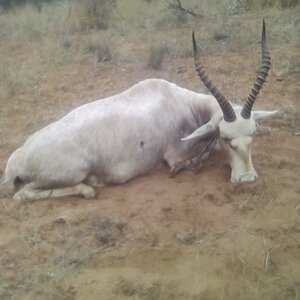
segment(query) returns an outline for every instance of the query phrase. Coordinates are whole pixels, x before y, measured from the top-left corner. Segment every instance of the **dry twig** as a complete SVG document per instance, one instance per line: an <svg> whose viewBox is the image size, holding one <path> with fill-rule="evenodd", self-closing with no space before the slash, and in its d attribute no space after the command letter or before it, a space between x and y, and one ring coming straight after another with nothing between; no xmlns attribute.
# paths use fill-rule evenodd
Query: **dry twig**
<svg viewBox="0 0 300 300"><path fill-rule="evenodd" d="M266 272L269 270L271 254L270 253L271 248L269 247L267 247L266 242L264 235L263 234L263 239L264 253L264 257L263 262L264 268Z"/></svg>
<svg viewBox="0 0 300 300"><path fill-rule="evenodd" d="M203 15L200 14L195 12L191 9L187 9L183 7L180 1L181 0L177 0L177 4L172 3L168 2L169 8L171 8L177 10L177 9L184 13L189 14L197 18L203 18Z"/></svg>

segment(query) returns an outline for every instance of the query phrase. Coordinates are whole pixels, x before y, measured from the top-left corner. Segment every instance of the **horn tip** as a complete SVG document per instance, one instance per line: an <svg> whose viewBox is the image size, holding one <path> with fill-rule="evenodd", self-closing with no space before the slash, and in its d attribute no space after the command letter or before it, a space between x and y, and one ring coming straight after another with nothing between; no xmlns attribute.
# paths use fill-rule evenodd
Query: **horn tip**
<svg viewBox="0 0 300 300"><path fill-rule="evenodd" d="M265 20L263 19L262 34L262 39L264 39L265 41L266 37L266 29Z"/></svg>
<svg viewBox="0 0 300 300"><path fill-rule="evenodd" d="M199 53L196 41L194 30L192 32L193 50L194 52L194 57L195 59L199 59Z"/></svg>

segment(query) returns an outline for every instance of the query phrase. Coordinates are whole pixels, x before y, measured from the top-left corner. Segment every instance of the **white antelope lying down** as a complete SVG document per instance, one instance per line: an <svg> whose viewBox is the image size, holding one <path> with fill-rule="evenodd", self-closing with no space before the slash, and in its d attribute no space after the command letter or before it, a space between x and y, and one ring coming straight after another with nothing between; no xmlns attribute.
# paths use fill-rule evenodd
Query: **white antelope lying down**
<svg viewBox="0 0 300 300"><path fill-rule="evenodd" d="M228 155L231 168L231 182L247 182L255 180L257 176L251 161L251 144L256 125L256 121L273 115L277 112L256 111L251 112L255 99L267 76L270 65L270 57L266 44L265 24L263 24L262 39L262 63L254 85L243 107L233 106L226 100L208 78L200 61L195 39L193 33L193 43L196 69L201 79L213 96L193 92L161 79L150 79L141 82L120 94L80 106L61 119L47 126L29 137L25 143L11 155L0 183L0 189L7 192L19 189L14 195L15 200L28 200L75 195L83 195L86 199L95 197L94 186L106 184L121 184L137 176L147 174L165 161L170 166L172 175L190 163L192 168L216 145L212 141L218 140Z"/></svg>

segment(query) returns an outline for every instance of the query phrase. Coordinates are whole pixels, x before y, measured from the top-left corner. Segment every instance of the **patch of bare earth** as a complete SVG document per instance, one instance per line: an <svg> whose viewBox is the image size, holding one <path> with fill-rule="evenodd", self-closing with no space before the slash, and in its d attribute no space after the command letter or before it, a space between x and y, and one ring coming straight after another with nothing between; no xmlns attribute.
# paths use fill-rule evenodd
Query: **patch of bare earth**
<svg viewBox="0 0 300 300"><path fill-rule="evenodd" d="M294 134L300 131L299 112L299 73L289 73L279 77L272 71L255 107L274 109L278 108L280 112L278 117L261 124L254 140L252 155L255 167L260 176L256 183L237 185L229 183L230 170L222 153L216 153L208 159L200 173L183 172L170 179L166 167L122 185L99 188L97 200L89 201L73 197L20 204L16 204L9 198L0 199L0 299L67 299L140 299L144 300L203 299L300 299L300 137ZM23 143L27 136L82 103L119 92L144 78L163 77L197 90L201 88L194 70L193 57L175 57L164 61L162 71L151 70L131 62L110 62L97 66L86 64L65 65L46 70L41 79L41 89L39 94L29 89L25 94L11 96L1 108L1 132L0 161L3 169L11 151ZM205 55L204 62L210 75L229 97L247 95L254 78L260 55L258 49L255 53L249 50L231 53L222 54ZM140 42L140 37L131 40L132 48ZM138 51L147 51L147 45L139 45ZM290 49L288 55L292 56L297 53L296 49ZM190 34L190 28L184 28L185 34ZM227 47L217 43L214 47Z"/></svg>

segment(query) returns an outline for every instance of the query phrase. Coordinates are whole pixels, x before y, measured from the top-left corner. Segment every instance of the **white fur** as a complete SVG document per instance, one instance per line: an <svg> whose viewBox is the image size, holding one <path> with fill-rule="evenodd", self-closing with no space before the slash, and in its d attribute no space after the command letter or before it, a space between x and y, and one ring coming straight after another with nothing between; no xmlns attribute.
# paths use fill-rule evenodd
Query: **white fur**
<svg viewBox="0 0 300 300"><path fill-rule="evenodd" d="M254 179L254 171L251 160L251 155L249 139L244 139L255 132L255 123L252 117L249 121L238 119L233 123L224 122L219 106L216 100L210 95L198 94L161 79L148 79L137 84L120 94L80 106L61 119L49 125L30 136L24 144L12 154L8 161L4 175L0 182L0 188L12 190L17 179L25 185L15 195L15 200L48 198L80 194L90 199L95 194L90 182L95 182L96 177L99 184L120 184L140 175L146 174L158 166L164 161L168 163L171 169L177 168L178 164L197 156L203 147L202 139L207 138L220 129L222 147L227 151L232 169L232 181L248 181ZM222 137L227 137L231 139L238 151L232 151L230 147L222 142ZM180 140L185 137L184 141Z"/></svg>
<svg viewBox="0 0 300 300"><path fill-rule="evenodd" d="M227 122L222 119L217 126L219 130L219 138L220 144L227 154L231 168L231 182L235 183L244 182L250 182L255 180L258 176L252 164L251 151L252 136L254 135L256 128L256 120L260 120L271 117L277 114L276 110L271 112L265 111L252 111L250 119L245 119L241 117L241 107L235 105L233 106L237 119L233 122ZM187 140L194 138L204 138L208 132L210 132L211 128L207 129L207 123L201 127L184 139Z"/></svg>

